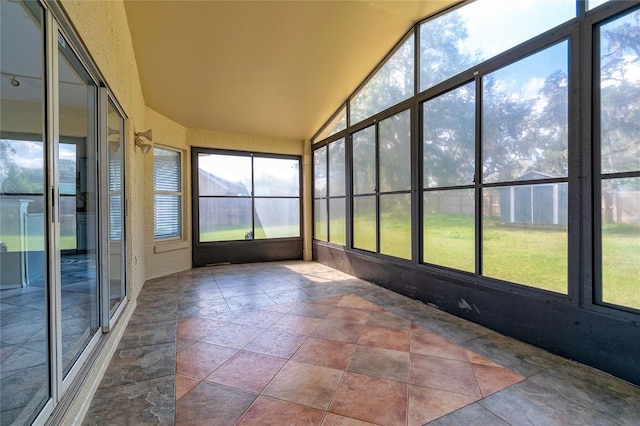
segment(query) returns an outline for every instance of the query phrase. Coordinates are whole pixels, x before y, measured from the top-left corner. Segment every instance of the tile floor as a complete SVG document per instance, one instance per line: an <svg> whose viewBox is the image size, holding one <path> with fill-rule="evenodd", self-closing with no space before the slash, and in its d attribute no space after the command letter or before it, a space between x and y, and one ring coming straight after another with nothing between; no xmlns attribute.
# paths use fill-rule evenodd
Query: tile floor
<svg viewBox="0 0 640 426"><path fill-rule="evenodd" d="M636 425L640 423L640 389L597 371L569 361L317 263L307 262L281 262L201 268L148 281L140 294L137 307L83 422L87 425L136 425L155 424L200 425L448 425L572 425Z"/></svg>

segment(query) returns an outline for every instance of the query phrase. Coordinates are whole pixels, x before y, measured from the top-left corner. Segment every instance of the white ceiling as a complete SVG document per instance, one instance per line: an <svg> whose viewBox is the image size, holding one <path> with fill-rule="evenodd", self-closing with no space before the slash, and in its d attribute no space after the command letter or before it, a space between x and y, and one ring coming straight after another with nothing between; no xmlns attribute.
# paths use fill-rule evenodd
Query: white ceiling
<svg viewBox="0 0 640 426"><path fill-rule="evenodd" d="M148 106L184 126L191 128L299 139L309 139L416 21L452 4L455 0L403 1L192 1L124 0L145 101Z"/></svg>

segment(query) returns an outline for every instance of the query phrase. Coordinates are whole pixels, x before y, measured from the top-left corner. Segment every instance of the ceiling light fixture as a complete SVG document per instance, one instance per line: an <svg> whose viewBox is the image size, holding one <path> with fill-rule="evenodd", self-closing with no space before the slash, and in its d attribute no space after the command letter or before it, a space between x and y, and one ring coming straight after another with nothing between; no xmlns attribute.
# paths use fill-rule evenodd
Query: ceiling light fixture
<svg viewBox="0 0 640 426"><path fill-rule="evenodd" d="M150 129L144 132L135 132L135 145L139 147L142 153L145 154L149 152L152 146L152 145L144 142L144 139L147 139L148 141L152 141L152 130Z"/></svg>

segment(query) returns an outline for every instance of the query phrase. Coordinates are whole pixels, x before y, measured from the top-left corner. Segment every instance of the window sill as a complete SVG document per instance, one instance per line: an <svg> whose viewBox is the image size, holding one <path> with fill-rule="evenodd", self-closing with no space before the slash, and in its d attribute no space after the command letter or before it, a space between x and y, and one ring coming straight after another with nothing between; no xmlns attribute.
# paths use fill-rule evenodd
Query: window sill
<svg viewBox="0 0 640 426"><path fill-rule="evenodd" d="M184 240L175 241L156 243L154 247L154 253L161 253L179 250L188 249L190 246L189 242Z"/></svg>

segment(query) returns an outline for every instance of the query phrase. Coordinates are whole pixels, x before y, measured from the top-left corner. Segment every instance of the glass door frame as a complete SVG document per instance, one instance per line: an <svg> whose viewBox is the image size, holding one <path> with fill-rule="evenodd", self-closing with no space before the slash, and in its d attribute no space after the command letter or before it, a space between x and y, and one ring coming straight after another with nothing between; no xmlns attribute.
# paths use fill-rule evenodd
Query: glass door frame
<svg viewBox="0 0 640 426"><path fill-rule="evenodd" d="M35 418L34 424L44 424L63 400L74 393L69 391L82 385L78 379L92 367L89 362L97 354L96 349L103 334L109 332L128 304L127 279L126 196L126 159L128 119L121 106L106 86L101 75L83 50L76 47L82 45L69 23L65 21L63 9L57 3L41 0L44 13L45 88L46 98L44 115L45 127L44 149L46 158L46 182L44 194L46 211L45 238L47 265L48 318L47 337L50 342L49 351L50 374L49 378L50 398ZM61 140L59 121L60 117L59 98L59 60L58 43L63 38L95 85L97 98L93 129L96 145L96 211L97 243L98 327L65 376L63 372L62 345L62 319L60 219L60 178L58 157ZM106 116L110 102L122 120L121 145L123 152L121 163L122 183L122 252L120 257L122 276L121 299L118 306L110 311L109 298L109 259L108 255L109 233L109 215L103 213L108 205L108 152Z"/></svg>
<svg viewBox="0 0 640 426"><path fill-rule="evenodd" d="M126 165L127 117L115 98L106 87L100 86L98 93L98 156L99 160L98 169L99 180L98 187L98 202L103 213L99 218L99 247L100 259L107 259L107 263L99 270L100 318L100 325L104 334L109 332L127 305L127 267L126 213L127 209L126 186ZM110 293L111 289L110 280L111 244L110 231L110 202L109 173L110 169L109 158L109 132L108 119L109 105L111 105L117 114L122 126L119 133L122 156L120 162L120 183L121 205L120 209L121 219L121 229L120 242L121 252L119 258L121 275L120 302L113 310L110 305Z"/></svg>

